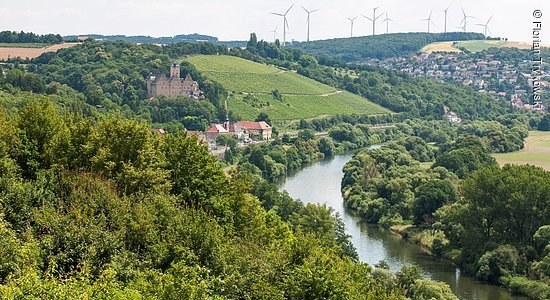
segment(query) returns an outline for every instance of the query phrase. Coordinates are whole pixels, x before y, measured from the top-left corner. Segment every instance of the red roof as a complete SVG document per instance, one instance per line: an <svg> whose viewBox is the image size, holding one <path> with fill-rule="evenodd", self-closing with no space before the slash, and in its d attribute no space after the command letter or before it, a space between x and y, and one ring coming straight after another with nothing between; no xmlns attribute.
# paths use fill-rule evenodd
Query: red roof
<svg viewBox="0 0 550 300"><path fill-rule="evenodd" d="M227 133L228 131L222 126L224 125L218 124L214 124L205 132L212 133Z"/></svg>
<svg viewBox="0 0 550 300"><path fill-rule="evenodd" d="M256 122L248 121L239 121L234 125L238 125L243 127L249 130L263 130L271 128L265 121Z"/></svg>

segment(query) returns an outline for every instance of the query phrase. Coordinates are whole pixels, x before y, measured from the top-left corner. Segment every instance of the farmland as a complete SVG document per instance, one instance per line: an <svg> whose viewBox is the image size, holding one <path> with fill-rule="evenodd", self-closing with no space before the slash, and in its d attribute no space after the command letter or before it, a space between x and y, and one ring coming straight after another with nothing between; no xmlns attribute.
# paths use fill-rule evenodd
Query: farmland
<svg viewBox="0 0 550 300"><path fill-rule="evenodd" d="M275 67L261 64L230 56L217 56L199 55L187 58L196 68L208 78L220 83L231 93L228 102L229 110L244 119L253 119L261 112L268 114L272 120L287 120L318 117L322 115L327 116L339 114L382 114L390 112L362 97L347 92L341 91L290 71L286 71ZM277 99L271 95L274 90L278 90L282 94L282 99Z"/></svg>
<svg viewBox="0 0 550 300"><path fill-rule="evenodd" d="M440 52L462 52L461 50L454 47L453 48L453 43L454 42L451 41L447 42L438 42L432 43L427 45L421 49L421 52L425 53Z"/></svg>
<svg viewBox="0 0 550 300"><path fill-rule="evenodd" d="M421 52L425 53L440 52L462 52L460 49L464 48L472 52L477 52L488 49L494 47L512 47L522 49L530 49L531 45L527 43L521 42L504 41L494 40L465 40L467 41L445 42L437 42L429 44L422 48Z"/></svg>
<svg viewBox="0 0 550 300"><path fill-rule="evenodd" d="M27 58L31 59L39 56L44 53L49 52L54 52L60 49L71 47L77 45L77 43L69 43L57 44L49 46L44 46L44 44L37 44L33 43L26 46L27 47L22 47L27 44L0 44L0 60L4 60L10 58L15 58L19 57L24 59Z"/></svg>
<svg viewBox="0 0 550 300"><path fill-rule="evenodd" d="M524 149L517 152L501 154L494 154L494 156L501 165L507 164L530 164L545 168L546 170L550 170L550 132L531 131L528 138L526 140Z"/></svg>

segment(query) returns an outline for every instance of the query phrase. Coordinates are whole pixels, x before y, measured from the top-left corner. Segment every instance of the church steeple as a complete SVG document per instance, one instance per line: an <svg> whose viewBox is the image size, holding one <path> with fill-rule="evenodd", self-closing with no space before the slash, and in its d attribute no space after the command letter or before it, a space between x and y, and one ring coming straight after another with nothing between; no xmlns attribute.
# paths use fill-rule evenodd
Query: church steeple
<svg viewBox="0 0 550 300"><path fill-rule="evenodd" d="M171 78L179 79L180 77L180 66L175 60L171 66L170 71L170 78L173 79Z"/></svg>

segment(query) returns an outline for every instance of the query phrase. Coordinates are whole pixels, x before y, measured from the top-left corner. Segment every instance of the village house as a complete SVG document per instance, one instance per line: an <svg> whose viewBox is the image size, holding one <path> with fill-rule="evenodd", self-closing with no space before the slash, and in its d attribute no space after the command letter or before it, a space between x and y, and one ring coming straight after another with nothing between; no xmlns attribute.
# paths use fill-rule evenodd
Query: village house
<svg viewBox="0 0 550 300"><path fill-rule="evenodd" d="M203 98L202 93L197 82L193 80L191 76L188 73L185 78L180 78L180 65L175 61L170 68L170 76L168 79L164 74L156 75L151 74L147 79L147 97L152 98L160 96L173 97L189 97L197 99Z"/></svg>
<svg viewBox="0 0 550 300"><path fill-rule="evenodd" d="M214 142L219 135L228 134L234 135L236 137L240 140L245 140L249 139L253 137L257 137L264 140L269 140L272 136L272 127L264 121L257 122L247 121L239 121L231 125L227 118L223 124L212 124L210 128L205 132L206 138L209 142Z"/></svg>
<svg viewBox="0 0 550 300"><path fill-rule="evenodd" d="M458 116L455 112L451 111L446 107L444 109L444 116L449 122L454 123L461 123L462 120Z"/></svg>

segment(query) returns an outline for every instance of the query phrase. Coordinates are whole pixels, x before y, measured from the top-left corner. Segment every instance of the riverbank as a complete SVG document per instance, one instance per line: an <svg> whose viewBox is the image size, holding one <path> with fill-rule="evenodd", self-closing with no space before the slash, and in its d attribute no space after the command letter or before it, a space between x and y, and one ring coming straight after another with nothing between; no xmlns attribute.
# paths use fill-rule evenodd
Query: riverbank
<svg viewBox="0 0 550 300"><path fill-rule="evenodd" d="M441 249L449 242L444 240L444 235L440 232L425 229L421 229L413 225L407 224L394 225L389 228L389 231L399 236L404 240L420 247L429 255L447 260L450 263L458 267L458 263L461 251L457 249ZM532 280L522 276L511 276L509 277L501 277L499 280L500 285L494 285L507 288L510 293L527 296L532 299L545 299L550 293L550 287L543 282ZM436 241L434 249L434 241ZM473 276L473 274L468 275Z"/></svg>
<svg viewBox="0 0 550 300"><path fill-rule="evenodd" d="M392 272L397 272L404 266L416 265L421 268L423 277L444 282L450 286L452 291L461 299L470 299L489 300L498 299L509 300L528 299L524 297L510 294L506 289L475 280L475 278L461 274L460 270L446 260L427 254L426 250L402 238L386 229L364 223L359 216L344 206L340 188L340 183L342 179L342 167L352 158L351 154L337 156L314 163L289 176L279 184L281 190L286 190L292 198L299 199L304 203L325 204L334 209L334 212L339 214L344 222L347 234L351 235L351 241L357 250L359 260L372 266L377 264L382 260L386 262Z"/></svg>

